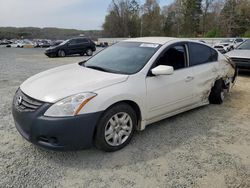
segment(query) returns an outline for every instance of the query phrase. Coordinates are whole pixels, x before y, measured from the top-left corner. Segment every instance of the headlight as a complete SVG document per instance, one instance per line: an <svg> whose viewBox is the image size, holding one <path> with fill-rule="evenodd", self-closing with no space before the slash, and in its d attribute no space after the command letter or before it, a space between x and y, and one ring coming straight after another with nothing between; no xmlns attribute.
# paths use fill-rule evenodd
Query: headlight
<svg viewBox="0 0 250 188"><path fill-rule="evenodd" d="M73 116L77 115L84 106L93 98L98 94L92 93L81 93L79 94L73 95L61 100L54 104L46 111L44 115L47 116L54 117Z"/></svg>

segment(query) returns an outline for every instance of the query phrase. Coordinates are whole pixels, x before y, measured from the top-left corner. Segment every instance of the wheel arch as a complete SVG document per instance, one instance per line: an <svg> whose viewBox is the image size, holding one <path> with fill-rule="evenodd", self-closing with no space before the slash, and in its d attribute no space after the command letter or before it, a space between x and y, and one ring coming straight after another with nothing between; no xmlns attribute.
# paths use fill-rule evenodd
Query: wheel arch
<svg viewBox="0 0 250 188"><path fill-rule="evenodd" d="M135 128L136 130L140 130L141 123L142 117L141 110L138 104L135 102L131 100L120 100L122 101L118 101L112 104L104 110L102 114L99 119L100 119L103 114L108 110L114 106L120 104L124 103L130 106L135 111L137 120L137 124ZM96 134L96 132L97 126L96 126L94 131L93 138L93 140ZM99 123L99 120L98 121Z"/></svg>
<svg viewBox="0 0 250 188"><path fill-rule="evenodd" d="M124 103L130 106L135 111L137 119L137 123L136 130L139 130L142 117L141 110L138 104L135 102L131 100L120 100L122 101L118 101L112 104L107 108L106 109L104 112L116 105L123 103Z"/></svg>

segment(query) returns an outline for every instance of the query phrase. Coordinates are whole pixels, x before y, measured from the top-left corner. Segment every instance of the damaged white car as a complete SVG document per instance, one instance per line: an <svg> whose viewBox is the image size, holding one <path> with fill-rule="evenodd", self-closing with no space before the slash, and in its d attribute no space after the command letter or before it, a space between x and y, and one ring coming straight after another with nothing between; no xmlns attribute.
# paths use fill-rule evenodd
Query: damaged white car
<svg viewBox="0 0 250 188"><path fill-rule="evenodd" d="M23 83L16 93L13 102L13 114L16 126L21 135L31 142L40 146L52 149L72 149L87 148L93 145L105 151L117 151L129 143L135 130L143 130L149 124L194 108L211 103L221 104L224 99L224 92L229 90L233 84L236 76L234 67L228 59L206 44L182 39L159 37L148 37L125 40L105 49L85 62L63 66L41 73L30 78Z"/></svg>

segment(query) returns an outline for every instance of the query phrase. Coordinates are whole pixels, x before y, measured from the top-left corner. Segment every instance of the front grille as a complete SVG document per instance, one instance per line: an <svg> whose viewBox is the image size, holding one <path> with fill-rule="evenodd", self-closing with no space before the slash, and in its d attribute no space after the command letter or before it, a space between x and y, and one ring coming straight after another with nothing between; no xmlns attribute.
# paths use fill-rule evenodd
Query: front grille
<svg viewBox="0 0 250 188"><path fill-rule="evenodd" d="M44 104L44 103L38 100L32 98L25 94L19 89L18 90L15 95L14 100L14 104L17 110L21 111L30 112L37 110L40 106Z"/></svg>
<svg viewBox="0 0 250 188"><path fill-rule="evenodd" d="M233 62L238 63L250 63L250 59L240 58L231 58Z"/></svg>

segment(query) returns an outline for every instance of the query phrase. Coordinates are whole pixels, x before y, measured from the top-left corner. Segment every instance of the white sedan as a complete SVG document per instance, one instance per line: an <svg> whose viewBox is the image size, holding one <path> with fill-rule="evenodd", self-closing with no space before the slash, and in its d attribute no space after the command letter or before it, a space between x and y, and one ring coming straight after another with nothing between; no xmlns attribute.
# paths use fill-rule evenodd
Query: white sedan
<svg viewBox="0 0 250 188"><path fill-rule="evenodd" d="M117 151L129 143L135 130L142 131L149 124L194 108L211 103L219 104L223 102L224 96L224 91L229 91L235 80L236 75L234 67L228 59L206 44L182 39L159 37L147 37L126 40L109 47L86 61L59 67L38 74L26 80L16 92L13 102L13 115L17 129L24 138L37 145L51 149L62 150L87 148L93 145L100 149L107 151Z"/></svg>

